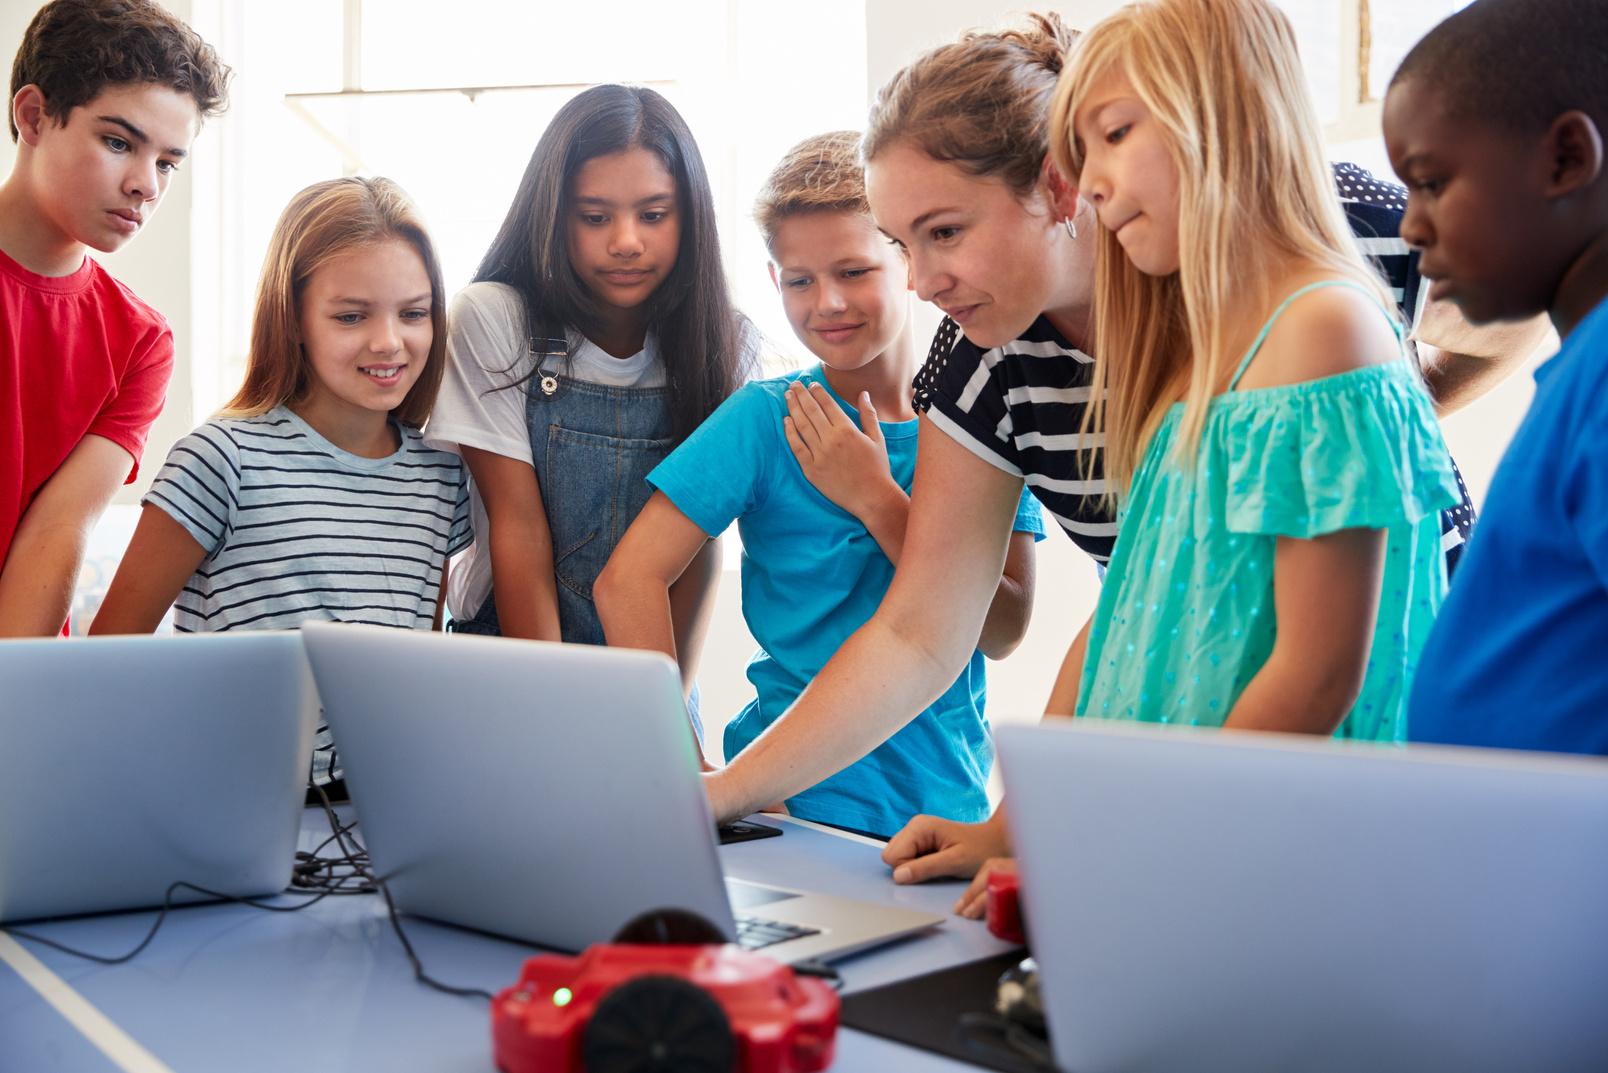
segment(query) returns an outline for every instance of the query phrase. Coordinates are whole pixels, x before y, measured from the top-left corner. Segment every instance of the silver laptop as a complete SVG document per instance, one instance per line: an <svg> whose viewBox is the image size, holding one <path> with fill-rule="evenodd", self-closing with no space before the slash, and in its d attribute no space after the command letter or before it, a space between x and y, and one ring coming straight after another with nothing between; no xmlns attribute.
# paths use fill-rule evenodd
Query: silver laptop
<svg viewBox="0 0 1608 1073"><path fill-rule="evenodd" d="M942 918L901 908L723 879L714 831L674 663L657 653L316 623L302 632L372 863L401 908L412 913L569 951L612 938L623 925L646 910L690 909L711 921L726 937L785 961L839 956L935 926Z"/></svg>
<svg viewBox="0 0 1608 1073"><path fill-rule="evenodd" d="M0 922L155 906L177 880L234 896L259 896L283 891L291 878L318 709L317 697L299 637L293 633L233 633L187 637L124 637L0 641ZM174 902L198 901L204 896L181 888Z"/></svg>
<svg viewBox="0 0 1608 1073"><path fill-rule="evenodd" d="M1608 763L1599 759L1472 749L1347 745L1291 736L1091 726L1003 727L999 740L1014 843L1021 859L1030 940L1038 961L1056 1061L1065 1070L1231 1071L1576 1071L1608 1069Z"/></svg>

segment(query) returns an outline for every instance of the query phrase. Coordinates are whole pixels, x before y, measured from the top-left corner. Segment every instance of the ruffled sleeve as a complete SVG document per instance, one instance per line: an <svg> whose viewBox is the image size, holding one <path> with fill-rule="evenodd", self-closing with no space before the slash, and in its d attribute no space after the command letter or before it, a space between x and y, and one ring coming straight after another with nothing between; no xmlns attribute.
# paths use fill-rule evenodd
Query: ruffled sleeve
<svg viewBox="0 0 1608 1073"><path fill-rule="evenodd" d="M1222 396L1209 415L1203 434L1199 463L1227 477L1203 482L1217 502L1208 507L1233 532L1311 538L1346 528L1382 528L1415 523L1427 515L1460 503L1448 452L1426 393L1403 362L1391 362L1305 383Z"/></svg>

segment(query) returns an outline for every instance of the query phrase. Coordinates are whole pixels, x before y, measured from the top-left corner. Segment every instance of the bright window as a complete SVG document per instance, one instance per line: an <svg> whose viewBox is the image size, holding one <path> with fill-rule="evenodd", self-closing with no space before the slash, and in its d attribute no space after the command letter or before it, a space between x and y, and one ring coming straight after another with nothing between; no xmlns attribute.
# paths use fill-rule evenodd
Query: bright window
<svg viewBox="0 0 1608 1073"><path fill-rule="evenodd" d="M221 152L217 339L196 341L195 414L202 418L227 399L243 373L255 281L277 216L294 192L317 180L353 173L385 175L398 181L420 204L440 249L449 293L465 286L498 227L539 136L556 110L585 84L619 79L650 84L674 102L694 132L712 181L729 276L735 299L782 351L802 363L765 270L765 254L749 215L752 198L769 169L792 144L816 132L864 125L866 80L864 0L818 0L805 21L792 9L758 0L607 0L581 5L534 4L504 0L364 0L354 21L351 0L284 0L276 5L238 4L216 10L217 27L203 26L238 72L231 110L209 133Z"/></svg>

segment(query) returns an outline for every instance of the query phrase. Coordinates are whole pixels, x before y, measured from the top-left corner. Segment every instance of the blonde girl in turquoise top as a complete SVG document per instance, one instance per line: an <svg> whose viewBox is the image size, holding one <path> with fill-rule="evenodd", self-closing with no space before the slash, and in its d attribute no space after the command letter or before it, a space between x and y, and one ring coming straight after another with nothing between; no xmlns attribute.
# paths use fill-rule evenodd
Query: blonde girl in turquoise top
<svg viewBox="0 0 1608 1073"><path fill-rule="evenodd" d="M1145 0L1120 9L1083 36L1059 82L1050 118L1051 162L1098 214L1092 386L1083 432L1102 447L1107 494L1116 500L1121 524L1099 604L1062 668L1047 713L1398 740L1414 662L1446 587L1436 511L1457 501L1449 460L1429 400L1408 364L1383 283L1358 252L1338 202L1289 23L1267 0ZM936 851L957 859L986 859L956 911L979 917L989 871L1013 867L1003 804L985 824L948 826Z"/></svg>
<svg viewBox="0 0 1608 1073"><path fill-rule="evenodd" d="M1088 636L1076 715L1212 726L1225 724L1326 733L1339 718L1338 737L1405 741L1405 704L1412 668L1446 590L1437 511L1455 487L1429 402L1408 363L1395 359L1304 382L1240 390L1239 383L1292 303L1323 287L1358 286L1350 281L1321 281L1296 290L1262 328L1224 392L1211 399L1191 465L1180 430L1188 405L1170 404L1122 501L1122 528ZM1348 713L1342 706L1347 686L1356 691ZM1264 674L1276 652L1288 662ZM1304 576L1310 570L1332 569L1332 578ZM1245 709L1235 707L1254 685Z"/></svg>
<svg viewBox="0 0 1608 1073"><path fill-rule="evenodd" d="M1101 598L1089 628L1074 712L1081 716L1405 740L1404 703L1416 657L1446 589L1435 512L1456 501L1456 487L1430 401L1404 357L1400 332L1381 282L1358 253L1338 203L1287 18L1266 0L1153 0L1124 8L1089 33L1059 85L1051 119L1053 157L1099 214L1093 426L1104 430L1106 475L1121 510L1121 528Z"/></svg>

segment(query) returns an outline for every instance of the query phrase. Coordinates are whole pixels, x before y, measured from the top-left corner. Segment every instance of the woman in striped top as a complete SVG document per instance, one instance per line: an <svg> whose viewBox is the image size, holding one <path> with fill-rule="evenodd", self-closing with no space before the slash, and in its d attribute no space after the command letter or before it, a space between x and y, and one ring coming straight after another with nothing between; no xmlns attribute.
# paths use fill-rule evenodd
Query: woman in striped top
<svg viewBox="0 0 1608 1073"><path fill-rule="evenodd" d="M434 248L406 194L389 180L349 178L315 184L296 196L278 221L259 285L246 378L238 394L222 412L176 444L145 498L142 518L90 633L151 633L171 606L177 632L296 628L307 620L349 621L418 629L439 628L445 561L470 539L467 491L457 456L425 447L420 432L441 382L446 338L443 284ZM325 728L313 766L316 782L337 776Z"/></svg>
<svg viewBox="0 0 1608 1073"><path fill-rule="evenodd" d="M1118 527L1101 502L1099 438L1079 436L1088 393L1094 217L1046 162L1049 103L1072 35L1050 14L1019 30L971 34L929 52L904 69L878 95L862 145L868 197L879 229L908 251L918 296L941 307L981 359L964 369L940 343L915 384L913 407L922 413L904 554L888 592L872 620L852 635L792 706L725 768L705 777L714 811L724 820L790 797L854 763L934 701L967 663L997 587L1024 482L1070 538L1099 562L1108 556Z"/></svg>

